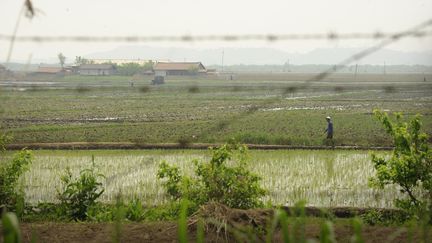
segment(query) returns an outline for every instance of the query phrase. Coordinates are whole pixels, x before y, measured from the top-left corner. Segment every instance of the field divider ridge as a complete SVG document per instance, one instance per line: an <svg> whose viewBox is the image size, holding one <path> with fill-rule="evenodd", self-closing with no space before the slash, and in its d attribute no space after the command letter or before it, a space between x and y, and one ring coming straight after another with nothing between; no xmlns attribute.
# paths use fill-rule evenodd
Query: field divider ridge
<svg viewBox="0 0 432 243"><path fill-rule="evenodd" d="M200 143L181 144L177 143L142 143L120 142L68 142L66 143L27 143L11 144L7 145L7 150L20 150L26 148L36 150L42 149L51 150L88 150L121 149L200 149L205 150L211 147L215 147L220 146L220 144ZM314 146L292 145L274 145L252 144L246 144L249 149L258 150L329 150L333 149L342 150L392 150L393 147L363 146L350 145L338 146Z"/></svg>

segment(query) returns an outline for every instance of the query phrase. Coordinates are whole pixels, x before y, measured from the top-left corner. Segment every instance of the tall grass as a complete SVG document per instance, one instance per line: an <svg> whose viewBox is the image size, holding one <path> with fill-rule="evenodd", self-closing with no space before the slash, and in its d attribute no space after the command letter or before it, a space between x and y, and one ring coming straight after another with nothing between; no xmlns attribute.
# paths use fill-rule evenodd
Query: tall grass
<svg viewBox="0 0 432 243"><path fill-rule="evenodd" d="M178 226L178 238L180 243L186 243L188 242L187 237L187 214L188 202L185 200L184 199L181 203L180 216L179 215Z"/></svg>

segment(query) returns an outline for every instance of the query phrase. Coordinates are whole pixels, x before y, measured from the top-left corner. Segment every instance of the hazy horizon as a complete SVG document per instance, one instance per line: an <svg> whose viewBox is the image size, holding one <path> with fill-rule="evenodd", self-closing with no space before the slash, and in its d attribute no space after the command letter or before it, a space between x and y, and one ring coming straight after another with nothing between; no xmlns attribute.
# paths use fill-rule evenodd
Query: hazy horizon
<svg viewBox="0 0 432 243"><path fill-rule="evenodd" d="M90 59L130 59L173 61L198 61L210 66L219 65L283 65L286 63L293 65L336 65L341 61L361 50L360 48L319 48L306 52L291 52L270 48L260 48L256 47L242 48L215 48L201 49L170 47L156 47L131 45L129 46L120 46L108 51L89 53L81 56ZM432 65L432 51L420 52L405 52L388 49L383 49L353 64L366 65L399 65ZM58 63L57 56L43 59L33 59L30 64L53 64ZM76 56L67 56L66 63L73 63ZM11 60L11 62L17 63L28 64L28 60Z"/></svg>
<svg viewBox="0 0 432 243"><path fill-rule="evenodd" d="M403 31L429 19L432 11L432 1L417 0L409 1L398 0L368 1L341 0L321 1L284 1L280 0L258 1L231 1L227 0L211 1L186 0L181 2L171 0L151 1L125 0L127 1L97 0L89 1L79 0L72 2L43 0L33 1L37 14L32 20L22 17L16 36L27 36L31 35L42 36L147 36L218 35L267 34L346 33L374 33L378 31L389 33ZM268 48L288 53L307 53L319 49L340 49L353 48L359 50L375 45L380 40L368 39L357 39L353 40L323 40L279 41L275 42L259 41L224 42L220 41L194 42L147 42L133 43L133 45L143 45L153 48L188 48L196 50L240 48ZM108 52L131 43L117 42L102 43L58 42L49 43L37 42L16 42L13 51L11 61L31 62L56 58L57 53L61 52L68 57L85 56L95 53ZM0 3L0 14L3 18L0 22L0 34L12 35L23 1L5 0ZM432 51L432 36L421 38L405 38L386 47L388 50L408 53ZM0 62L5 62L10 42L4 40L0 42ZM388 62L392 60L381 60Z"/></svg>

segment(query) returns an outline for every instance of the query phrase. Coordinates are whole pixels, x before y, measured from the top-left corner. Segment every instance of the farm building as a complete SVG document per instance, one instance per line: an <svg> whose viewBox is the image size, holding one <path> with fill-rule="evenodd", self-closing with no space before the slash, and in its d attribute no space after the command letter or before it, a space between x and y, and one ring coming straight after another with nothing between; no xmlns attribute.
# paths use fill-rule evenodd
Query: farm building
<svg viewBox="0 0 432 243"><path fill-rule="evenodd" d="M37 70L36 69L36 73L41 74L57 74L63 72L63 71L62 67L43 66L39 66Z"/></svg>
<svg viewBox="0 0 432 243"><path fill-rule="evenodd" d="M203 64L200 62L158 62L154 67L155 76L159 76L180 75L190 75L205 74L207 71Z"/></svg>
<svg viewBox="0 0 432 243"><path fill-rule="evenodd" d="M84 64L79 67L79 71L80 75L98 76L107 75L112 75L116 73L116 69L114 65L110 64Z"/></svg>
<svg viewBox="0 0 432 243"><path fill-rule="evenodd" d="M36 70L29 72L28 75L35 78L47 78L60 77L65 75L66 74L65 70L61 67L60 66L46 65L42 64L44 65L39 65Z"/></svg>
<svg viewBox="0 0 432 243"><path fill-rule="evenodd" d="M157 61L145 59L89 59L90 63L95 64L105 64L110 63L118 65L126 64L130 63L134 63L142 65L144 65L150 62L157 62Z"/></svg>

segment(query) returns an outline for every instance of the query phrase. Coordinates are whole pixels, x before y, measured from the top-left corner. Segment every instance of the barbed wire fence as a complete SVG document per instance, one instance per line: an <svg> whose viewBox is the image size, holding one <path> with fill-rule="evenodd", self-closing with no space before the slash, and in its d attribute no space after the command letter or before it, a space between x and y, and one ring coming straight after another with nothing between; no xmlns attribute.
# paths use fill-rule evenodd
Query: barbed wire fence
<svg viewBox="0 0 432 243"><path fill-rule="evenodd" d="M18 42L103 42L209 42L218 41L222 42L249 41L257 41L278 42L282 41L309 40L329 40L333 41L342 40L351 40L368 39L372 40L395 39L403 38L402 33L401 32L393 33L382 32L360 33L344 33L330 32L328 33L314 33L292 34L254 34L232 35L175 35L171 36L167 35L155 36L141 36L137 35L125 36L17 36L0 34L0 40L7 41L14 40ZM432 31L423 31L422 29L430 25L429 20L421 29L411 30L409 34L413 37L420 38L432 36Z"/></svg>
<svg viewBox="0 0 432 243"><path fill-rule="evenodd" d="M17 36L17 32L20 20L23 14L28 18L33 18L39 10L35 8L30 0L25 0L22 8L17 19L13 34L9 35L0 33L0 41L6 41L10 42L10 46L6 62L9 63L13 50L14 42L50 43L57 42L91 43L96 42L131 42L135 43L152 42L186 42L190 43L197 42L235 42L258 41L265 41L270 43L301 40L305 41L316 40L344 41L342 40L375 40L380 42L372 46L352 55L330 68L317 74L306 80L300 86L293 88L292 86L282 87L282 95L267 99L259 106L252 106L226 120L220 121L216 127L205 130L198 135L199 136L211 133L224 128L233 123L246 117L251 115L265 107L281 101L287 94L295 92L299 88L305 88L324 79L348 65L360 60L378 51L391 44L406 38L424 38L432 36L432 30L426 29L432 26L432 18L405 30L393 33L381 32L359 33L361 32L343 33L332 32L324 33L301 33L297 34L293 33L283 34L254 34L232 35L180 35L146 36L137 35L129 36L39 36L35 35L29 36Z"/></svg>

